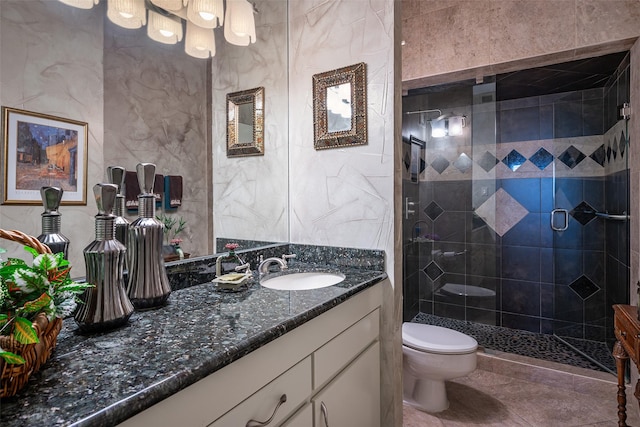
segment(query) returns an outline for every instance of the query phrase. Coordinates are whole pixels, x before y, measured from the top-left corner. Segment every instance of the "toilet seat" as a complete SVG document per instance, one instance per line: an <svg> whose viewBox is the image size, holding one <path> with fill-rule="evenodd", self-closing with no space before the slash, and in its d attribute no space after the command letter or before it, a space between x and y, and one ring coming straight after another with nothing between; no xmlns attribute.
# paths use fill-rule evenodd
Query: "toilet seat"
<svg viewBox="0 0 640 427"><path fill-rule="evenodd" d="M477 349L478 345L477 341L473 338L460 332L450 329L442 327L417 323L407 322L402 325L402 335L403 345L422 351L443 354L460 354L473 352Z"/></svg>

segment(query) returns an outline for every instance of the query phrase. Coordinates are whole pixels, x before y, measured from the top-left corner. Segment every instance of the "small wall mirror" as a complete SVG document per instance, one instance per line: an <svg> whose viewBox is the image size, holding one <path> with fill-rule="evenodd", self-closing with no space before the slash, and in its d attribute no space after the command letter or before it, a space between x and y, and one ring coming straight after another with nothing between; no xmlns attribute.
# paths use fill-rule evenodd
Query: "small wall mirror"
<svg viewBox="0 0 640 427"><path fill-rule="evenodd" d="M313 75L314 113L314 149L322 149L367 144L366 97L366 63L361 63L323 73Z"/></svg>
<svg viewBox="0 0 640 427"><path fill-rule="evenodd" d="M264 155L264 87L258 88L227 94L227 157L233 157L259 155Z"/></svg>

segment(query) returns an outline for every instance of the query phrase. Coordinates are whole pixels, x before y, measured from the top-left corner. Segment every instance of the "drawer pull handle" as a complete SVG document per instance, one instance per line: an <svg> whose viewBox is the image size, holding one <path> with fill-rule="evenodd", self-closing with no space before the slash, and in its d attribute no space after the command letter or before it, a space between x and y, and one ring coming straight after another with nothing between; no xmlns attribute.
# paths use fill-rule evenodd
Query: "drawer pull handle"
<svg viewBox="0 0 640 427"><path fill-rule="evenodd" d="M626 337L627 333L624 331L620 331L620 333L622 337Z"/></svg>
<svg viewBox="0 0 640 427"><path fill-rule="evenodd" d="M324 421L325 427L329 427L328 418L328 410L324 402L321 402L321 413L323 417Z"/></svg>
<svg viewBox="0 0 640 427"><path fill-rule="evenodd" d="M278 403L275 408L271 416L268 420L261 422L253 419L248 421L246 425L246 427L259 427L266 426L273 421L274 418L278 410L282 404L286 402L287 398L286 394L283 394L280 398Z"/></svg>

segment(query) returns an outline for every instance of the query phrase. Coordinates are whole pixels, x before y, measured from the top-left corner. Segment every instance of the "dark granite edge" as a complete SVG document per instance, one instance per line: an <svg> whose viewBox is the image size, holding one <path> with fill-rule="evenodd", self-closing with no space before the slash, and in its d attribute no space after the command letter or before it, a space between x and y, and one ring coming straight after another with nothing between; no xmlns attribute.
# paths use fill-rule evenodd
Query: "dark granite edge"
<svg viewBox="0 0 640 427"><path fill-rule="evenodd" d="M388 277L386 273L382 273L351 288L346 292L326 302L305 311L280 324L249 338L241 345L230 347L222 358L215 358L209 363L203 363L199 368L189 371L183 371L161 381L83 419L69 425L76 427L86 427L98 425L114 425L122 422L138 414L230 364L265 345L324 313L362 291L382 281ZM303 291L289 291L293 292L305 292Z"/></svg>

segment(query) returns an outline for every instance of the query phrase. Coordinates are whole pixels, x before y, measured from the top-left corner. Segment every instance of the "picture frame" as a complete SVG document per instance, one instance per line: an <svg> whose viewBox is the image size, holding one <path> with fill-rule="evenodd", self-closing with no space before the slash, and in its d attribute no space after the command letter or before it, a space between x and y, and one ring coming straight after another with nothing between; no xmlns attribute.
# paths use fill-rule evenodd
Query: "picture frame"
<svg viewBox="0 0 640 427"><path fill-rule="evenodd" d="M313 75L314 144L315 150L362 145L366 145L368 141L367 132L367 94L366 63L359 63L353 65Z"/></svg>
<svg viewBox="0 0 640 427"><path fill-rule="evenodd" d="M227 104L227 157L259 156L264 155L264 122L265 108L264 101L265 93L264 86L227 94L226 98Z"/></svg>
<svg viewBox="0 0 640 427"><path fill-rule="evenodd" d="M2 107L3 127L3 169L4 175L3 204L12 204L29 205L42 203L40 192L41 187L46 186L60 187L63 191L61 205L86 205L87 171L87 154L88 124L80 121L8 107Z"/></svg>

